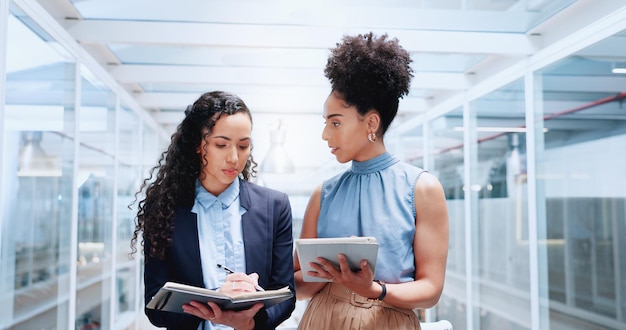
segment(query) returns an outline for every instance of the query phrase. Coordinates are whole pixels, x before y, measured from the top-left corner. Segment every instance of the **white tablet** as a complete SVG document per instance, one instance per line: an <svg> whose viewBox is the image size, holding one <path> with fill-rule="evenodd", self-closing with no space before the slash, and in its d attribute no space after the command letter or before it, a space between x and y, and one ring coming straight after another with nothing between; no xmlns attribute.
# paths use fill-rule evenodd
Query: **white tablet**
<svg viewBox="0 0 626 330"><path fill-rule="evenodd" d="M338 254L343 254L347 257L348 263L353 271L360 270L360 261L366 258L373 272L375 270L378 248L379 246L374 237L344 237L342 238L316 238L296 239L295 244L298 257L303 276L303 280L307 282L329 282L329 280L306 275L308 271L315 271L309 265L310 262L316 262L317 256L325 258L339 265L338 258Z"/></svg>

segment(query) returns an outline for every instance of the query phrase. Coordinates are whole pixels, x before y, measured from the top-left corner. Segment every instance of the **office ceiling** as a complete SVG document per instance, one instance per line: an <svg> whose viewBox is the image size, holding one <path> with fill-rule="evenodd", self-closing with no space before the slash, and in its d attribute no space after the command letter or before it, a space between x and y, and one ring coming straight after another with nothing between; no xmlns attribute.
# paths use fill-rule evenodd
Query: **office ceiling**
<svg viewBox="0 0 626 330"><path fill-rule="evenodd" d="M401 101L395 128L419 116L508 67L547 47L614 9L624 5L625 1L525 0L323 0L301 1L277 0L233 0L227 1L201 0L39 0L40 5L156 119L168 137L182 118L184 109L202 93L211 90L226 90L240 95L252 110L254 118L254 153L258 162L262 162L270 147L270 131L280 125L286 132L285 147L296 167L295 175L283 177L281 189L310 192L310 186L340 168L321 139L323 103L329 92L329 85L322 73L330 50L345 34L373 32L393 36L411 53L415 75L409 95ZM625 48L607 46L599 53L588 54L588 58L613 58ZM568 83L562 76L555 84Z"/></svg>

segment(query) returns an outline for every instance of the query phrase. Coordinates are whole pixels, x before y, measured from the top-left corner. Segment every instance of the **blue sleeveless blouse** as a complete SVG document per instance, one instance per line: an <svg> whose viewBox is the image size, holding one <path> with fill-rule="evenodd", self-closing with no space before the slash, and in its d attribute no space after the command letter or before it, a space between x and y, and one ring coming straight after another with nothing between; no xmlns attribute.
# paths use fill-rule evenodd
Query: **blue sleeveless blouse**
<svg viewBox="0 0 626 330"><path fill-rule="evenodd" d="M414 188L419 175L425 171L401 161L388 152L364 162L353 161L350 169L322 183L320 214L318 220L318 237L374 236L379 244L375 275L375 279L390 283L401 283L415 280L415 263L413 245L415 230L415 217Z"/></svg>

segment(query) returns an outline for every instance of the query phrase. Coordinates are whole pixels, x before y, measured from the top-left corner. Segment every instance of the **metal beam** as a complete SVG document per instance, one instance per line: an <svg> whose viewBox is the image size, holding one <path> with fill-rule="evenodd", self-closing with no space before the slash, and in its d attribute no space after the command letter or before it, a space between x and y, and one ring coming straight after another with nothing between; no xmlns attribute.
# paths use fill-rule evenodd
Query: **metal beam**
<svg viewBox="0 0 626 330"><path fill-rule="evenodd" d="M210 47L297 48L324 49L332 48L344 34L354 34L367 32L360 28L317 27L307 26L261 25L205 23L105 20L66 20L66 26L69 33L81 43L85 44L94 43L144 44L155 45ZM530 54L536 49L533 43L533 38L521 33L508 33L465 31L412 30L404 29L375 29L367 29L379 34L386 33L400 40L405 48L411 52L457 53L470 54L496 54L509 55Z"/></svg>

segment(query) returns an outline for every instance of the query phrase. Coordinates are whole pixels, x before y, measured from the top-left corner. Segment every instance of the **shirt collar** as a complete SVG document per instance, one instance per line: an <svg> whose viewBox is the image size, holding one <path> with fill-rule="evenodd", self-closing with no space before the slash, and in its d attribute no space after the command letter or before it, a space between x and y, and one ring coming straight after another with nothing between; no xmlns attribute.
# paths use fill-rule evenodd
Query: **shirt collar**
<svg viewBox="0 0 626 330"><path fill-rule="evenodd" d="M210 207L215 202L219 201L224 209L229 207L239 196L239 179L232 182L219 196L215 196L206 190L201 184L199 180L196 180L196 185L195 189L196 195L196 199L205 209Z"/></svg>

